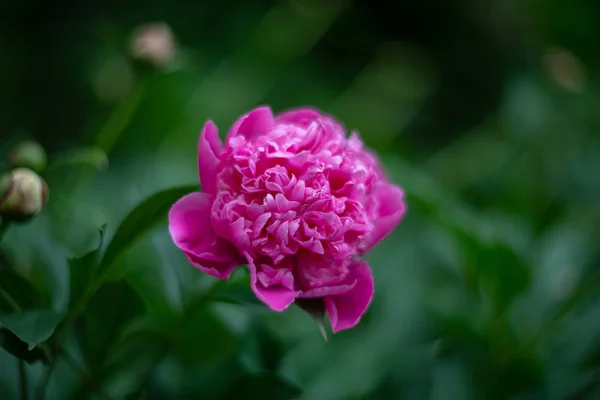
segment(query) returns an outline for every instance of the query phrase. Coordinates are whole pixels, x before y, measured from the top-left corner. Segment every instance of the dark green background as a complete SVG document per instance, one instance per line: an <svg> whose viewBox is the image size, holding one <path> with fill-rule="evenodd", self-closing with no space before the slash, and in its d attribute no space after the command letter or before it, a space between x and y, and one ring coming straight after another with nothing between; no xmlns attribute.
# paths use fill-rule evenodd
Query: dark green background
<svg viewBox="0 0 600 400"><path fill-rule="evenodd" d="M196 143L204 121L214 119L223 135L238 116L259 104L270 104L275 112L303 105L317 106L339 118L349 129L357 129L367 144L378 151L391 178L406 190L409 214L395 232L367 256L376 278L373 306L356 329L323 340L311 318L296 307L278 315L257 304L241 305L217 301L196 306L214 280L191 267L169 239L164 212L141 217L159 226L117 258L106 282L89 302L65 342L81 372L61 360L50 377L47 398L109 398L194 399L206 398L291 399L600 399L600 227L600 2L592 0L370 1L183 1L82 2L4 1L0 7L0 150L4 155L17 140L28 137L41 141L54 161L75 148L99 145L101 135L114 135L115 144L108 152L109 168L99 170L87 164L53 168L44 173L51 191L47 210L32 222L10 228L2 242L3 267L18 270L35 285L35 292L18 291L15 283L1 276L0 287L23 294L23 308L66 311L73 300L67 259L87 253L98 245L98 227L107 223L106 239L110 239L125 216L139 202L160 189L196 183ZM169 71L151 73L128 57L129 37L137 26L154 20L169 23L180 45L176 63ZM0 349L0 392L4 400L20 398L18 360ZM242 282L225 288L224 298L252 302ZM32 392L48 367L36 362L26 367Z"/></svg>

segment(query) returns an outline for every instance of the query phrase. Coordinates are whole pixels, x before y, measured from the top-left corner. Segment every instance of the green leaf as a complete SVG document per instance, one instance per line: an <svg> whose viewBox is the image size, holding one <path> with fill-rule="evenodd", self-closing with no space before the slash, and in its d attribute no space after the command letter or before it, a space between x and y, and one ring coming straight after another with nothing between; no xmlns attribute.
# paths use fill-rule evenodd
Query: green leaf
<svg viewBox="0 0 600 400"><path fill-rule="evenodd" d="M488 286L495 308L500 312L504 311L512 302L517 296L525 292L529 286L531 281L531 273L526 263L514 252L506 246L496 244L486 248L478 254L478 258L479 265L482 271L482 277L485 285Z"/></svg>
<svg viewBox="0 0 600 400"><path fill-rule="evenodd" d="M7 266L8 267L0 267L0 315L3 314L42 307L43 299L36 286L26 277L16 270Z"/></svg>
<svg viewBox="0 0 600 400"><path fill-rule="evenodd" d="M172 205L179 199L185 195L198 190L198 186L193 185L171 188L161 191L149 197L143 201L130 212L122 222L118 228L106 250L102 259L98 273L101 277L107 275L109 269L120 255L139 239L155 226L164 221Z"/></svg>
<svg viewBox="0 0 600 400"><path fill-rule="evenodd" d="M94 295L87 305L83 322L83 335L87 359L96 368L102 365L107 356L107 351L117 342L124 331L133 320L142 315L145 309L143 302L139 295L126 280L120 282L104 284Z"/></svg>
<svg viewBox="0 0 600 400"><path fill-rule="evenodd" d="M175 345L173 350L182 365L189 367L201 365L213 361L218 358L232 354L238 349L239 345L237 338L229 331L223 322L214 315L207 307L205 301L201 301L184 311L183 322L179 335L179 339Z"/></svg>
<svg viewBox="0 0 600 400"><path fill-rule="evenodd" d="M488 243L462 232L457 232L464 246L466 260L464 273L466 282L475 295L482 290L493 307L495 313L502 313L510 306L515 298L523 293L529 288L532 278L530 268L523 258L507 245L499 242Z"/></svg>
<svg viewBox="0 0 600 400"><path fill-rule="evenodd" d="M38 361L42 361L45 365L49 361L44 352L38 347L30 350L25 342L20 339L13 333L9 330L5 328L0 328L0 346L17 358L31 364Z"/></svg>
<svg viewBox="0 0 600 400"><path fill-rule="evenodd" d="M265 305L255 295L250 286L250 279L247 273L243 276L239 277L239 272L235 272L238 277L233 277L218 288L211 296L211 300L230 304L249 305Z"/></svg>
<svg viewBox="0 0 600 400"><path fill-rule="evenodd" d="M385 374L380 383L375 386L370 394L361 398L370 400L389 399L398 398L412 400L428 399L431 397L433 365L430 354L427 348L417 348L413 349L405 349L402 356L395 359L387 372L381 371Z"/></svg>
<svg viewBox="0 0 600 400"><path fill-rule="evenodd" d="M544 381L545 375L545 367L541 359L536 355L532 353L520 354L505 361L505 363L493 373L489 387L490 392L495 394L500 399L504 399L513 398L520 393L523 393L532 390L540 385Z"/></svg>
<svg viewBox="0 0 600 400"><path fill-rule="evenodd" d="M63 243L55 240L50 231L51 222L45 212L25 224L15 225L11 228L10 233L2 241L3 248L6 252L7 264L15 267L16 272L22 272L22 276L34 285L38 294L31 297L32 299L39 296L42 302L32 307L28 306L22 309L40 309L49 308L63 310L68 300L68 274L64 274L68 253ZM3 280L0 285L13 293L20 289L8 287L12 284ZM19 295L27 298L31 295L26 292Z"/></svg>
<svg viewBox="0 0 600 400"><path fill-rule="evenodd" d="M63 316L52 310L31 310L0 316L0 324L15 334L19 338L28 344L28 349L30 350L51 337L59 323L63 320Z"/></svg>
<svg viewBox="0 0 600 400"><path fill-rule="evenodd" d="M263 400L271 400L290 399L295 398L302 393L302 389L295 384L274 373L264 373L266 374L250 375L243 376L230 385L228 389L217 398L225 400L236 400L240 398L240 393L243 393L243 398L259 398Z"/></svg>
<svg viewBox="0 0 600 400"><path fill-rule="evenodd" d="M253 373L276 372L285 354L285 349L283 344L275 337L271 331L267 328L258 320L254 320L245 334L240 354L240 358L246 370Z"/></svg>
<svg viewBox="0 0 600 400"><path fill-rule="evenodd" d="M580 363L581 368L586 368L591 369L600 367L600 345L597 344L595 348L593 348L586 353Z"/></svg>
<svg viewBox="0 0 600 400"><path fill-rule="evenodd" d="M98 265L99 251L101 249L102 245L105 228L105 225L99 228L100 238L100 242L97 249L89 252L83 256L69 259L68 261L70 274L70 308L79 303L82 299L86 291L90 286Z"/></svg>
<svg viewBox="0 0 600 400"><path fill-rule="evenodd" d="M96 366L94 374L79 382L72 391L69 399L75 400L91 398L93 394L97 392L97 386L102 383L106 390L110 393L112 398L123 398L140 387L155 367L165 356L169 349L170 341L162 335L147 332L129 336L120 341L111 351L107 351L106 362L102 365ZM118 393L113 393L112 387L117 387Z"/></svg>

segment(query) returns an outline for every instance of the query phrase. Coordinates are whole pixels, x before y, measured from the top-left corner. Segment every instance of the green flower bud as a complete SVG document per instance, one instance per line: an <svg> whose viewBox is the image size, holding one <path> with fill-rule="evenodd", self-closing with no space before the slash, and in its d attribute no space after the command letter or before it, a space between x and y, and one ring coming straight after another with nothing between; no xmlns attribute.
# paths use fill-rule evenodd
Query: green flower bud
<svg viewBox="0 0 600 400"><path fill-rule="evenodd" d="M21 142L15 147L14 147L9 156L9 161L12 168L27 168L39 173L47 166L47 156L43 147L37 142L29 140L25 141Z"/></svg>
<svg viewBox="0 0 600 400"><path fill-rule="evenodd" d="M6 220L23 221L36 215L42 211L48 199L48 187L45 181L35 172L26 168L16 168L10 172L3 174L0 178L0 213Z"/></svg>

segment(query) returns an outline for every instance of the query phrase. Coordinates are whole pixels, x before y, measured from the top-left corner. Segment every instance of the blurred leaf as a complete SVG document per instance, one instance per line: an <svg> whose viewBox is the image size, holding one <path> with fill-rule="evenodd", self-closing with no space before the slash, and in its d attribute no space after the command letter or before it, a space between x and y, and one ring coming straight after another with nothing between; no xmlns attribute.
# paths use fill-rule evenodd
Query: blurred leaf
<svg viewBox="0 0 600 400"><path fill-rule="evenodd" d="M131 245L164 219L173 204L180 198L185 195L198 190L198 185L191 185L167 189L154 194L143 201L128 214L120 225L110 242L102 259L98 273L101 276L105 276L111 266L121 253L128 249Z"/></svg>
<svg viewBox="0 0 600 400"><path fill-rule="evenodd" d="M486 338L481 329L473 319L471 315L452 315L448 316L442 315L436 315L436 321L438 325L440 339L438 339L433 347L435 356L439 358L453 357L467 350L480 354L487 352L488 344Z"/></svg>
<svg viewBox="0 0 600 400"><path fill-rule="evenodd" d="M479 259L480 264L484 270L483 276L490 286L497 310L505 310L511 303L514 298L525 291L529 286L531 279L530 271L526 263L511 250L507 247L502 245L496 245L488 248L483 251Z"/></svg>
<svg viewBox="0 0 600 400"><path fill-rule="evenodd" d="M8 266L0 267L0 315L9 312L14 312L31 309L43 306L43 299L35 285L26 277L16 270Z"/></svg>
<svg viewBox="0 0 600 400"><path fill-rule="evenodd" d="M433 366L432 373L431 392L429 398L434 400L457 399L475 399L476 383L472 381L472 377L463 362L456 360L447 360Z"/></svg>
<svg viewBox="0 0 600 400"><path fill-rule="evenodd" d="M157 319L162 319L164 324L169 325L171 320L180 318L182 307L182 285L175 272L175 268L169 255L161 253L163 246L168 246L175 252L179 251L170 241L169 232L161 232L161 241L157 238L155 233L151 237L135 246L117 262L109 279L114 281L118 275L125 277L143 300L149 313ZM186 280L185 284L194 284Z"/></svg>
<svg viewBox="0 0 600 400"><path fill-rule="evenodd" d="M600 392L600 377L598 373L595 374L598 376L595 376L573 393L572 392L565 400L594 400L599 398Z"/></svg>
<svg viewBox="0 0 600 400"><path fill-rule="evenodd" d="M49 361L43 351L38 346L30 350L27 344L9 330L4 328L0 328L0 347L4 348L11 354L17 358L31 364L37 361L41 361L46 364Z"/></svg>
<svg viewBox="0 0 600 400"><path fill-rule="evenodd" d="M63 316L52 310L43 309L45 310L35 310L19 312L1 316L0 319L0 324L7 328L22 340L28 344L29 351L34 348L39 344L51 337L59 323L62 321Z"/></svg>
<svg viewBox="0 0 600 400"><path fill-rule="evenodd" d="M233 279L227 282L211 295L211 300L227 303L243 305L264 305L264 303L259 300L251 289L249 276L245 276L245 277Z"/></svg>
<svg viewBox="0 0 600 400"><path fill-rule="evenodd" d="M70 274L70 308L79 303L83 297L85 292L90 286L94 276L98 263L99 252L102 246L105 226L100 227L100 242L97 249L89 252L83 256L69 259L68 261Z"/></svg>
<svg viewBox="0 0 600 400"><path fill-rule="evenodd" d="M513 148L507 144L505 140L500 140L492 129L483 128L458 139L450 145L445 147L431 158L428 163L428 169L432 171L440 182L455 190L460 190L483 181L488 181L509 162L515 157Z"/></svg>
<svg viewBox="0 0 600 400"><path fill-rule="evenodd" d="M529 267L522 258L506 245L499 243L486 244L466 234L461 234L467 255L466 273L467 279L477 280L489 298L495 311L499 313L507 309L515 298L527 290L531 282L531 272Z"/></svg>
<svg viewBox="0 0 600 400"><path fill-rule="evenodd" d="M258 398L262 400L273 400L290 399L295 398L302 393L302 390L295 384L274 373L267 373L258 375L249 375L243 376L233 383L228 390L218 396L219 399L228 400L236 400L240 398L241 393L245 399Z"/></svg>
<svg viewBox="0 0 600 400"><path fill-rule="evenodd" d="M523 354L510 358L499 366L498 370L491 374L489 383L487 386L489 393L493 393L493 398L502 399L513 398L516 394L527 392L543 382L545 375L545 368L542 360L533 354Z"/></svg>
<svg viewBox="0 0 600 400"><path fill-rule="evenodd" d="M404 351L403 356L394 360L389 372L373 390L367 398L371 400L388 399L394 399L398 398L412 400L427 399L431 397L433 368L434 364L430 352L430 348L418 348Z"/></svg>
<svg viewBox="0 0 600 400"><path fill-rule="evenodd" d="M183 368L174 355L170 354L160 363L146 382L146 386L153 399L219 399L221 393L230 389L240 377L247 373L242 367L234 355L223 357L206 364L200 365L190 368Z"/></svg>
<svg viewBox="0 0 600 400"><path fill-rule="evenodd" d="M50 230L52 222L47 214L43 213L27 223L13 225L8 235L3 238L2 243L9 266L15 266L16 270L23 273L22 275L34 285L41 299L41 304L34 309L48 308L59 310L65 309L68 303L68 267L66 262L68 255L68 251L61 242L52 237ZM38 297L35 294L32 298Z"/></svg>
<svg viewBox="0 0 600 400"><path fill-rule="evenodd" d="M89 399L97 390L98 385L104 383L105 390L114 398L124 398L140 387L154 368L166 354L169 348L170 342L168 338L152 333L141 333L126 337L115 346L112 351L106 353L106 361L103 366L98 366L95 373L79 383L68 398L72 400Z"/></svg>
<svg viewBox="0 0 600 400"><path fill-rule="evenodd" d="M585 355L584 359L580 362L581 367L586 368L598 368L600 371L600 344L598 344L595 348Z"/></svg>
<svg viewBox="0 0 600 400"><path fill-rule="evenodd" d="M242 347L239 353L241 361L249 372L253 373L276 372L285 353L284 345L263 325L258 321L255 320L250 327L244 336Z"/></svg>
<svg viewBox="0 0 600 400"><path fill-rule="evenodd" d="M183 365L189 367L198 365L210 362L216 359L233 353L238 347L238 340L227 328L224 323L215 316L206 306L206 302L201 301L187 308L184 312L183 321L176 345L173 350Z"/></svg>
<svg viewBox="0 0 600 400"><path fill-rule="evenodd" d="M144 312L144 305L138 294L126 280L115 283L109 283L102 285L90 300L85 311L83 334L87 357L91 365L99 368L107 357L107 353L117 341L129 323Z"/></svg>

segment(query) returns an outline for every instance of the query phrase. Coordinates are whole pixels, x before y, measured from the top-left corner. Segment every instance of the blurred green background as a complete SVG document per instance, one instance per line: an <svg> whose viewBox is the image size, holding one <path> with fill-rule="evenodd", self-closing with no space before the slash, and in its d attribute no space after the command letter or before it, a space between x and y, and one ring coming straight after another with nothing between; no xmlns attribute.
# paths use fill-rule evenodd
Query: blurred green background
<svg viewBox="0 0 600 400"><path fill-rule="evenodd" d="M169 239L165 214L143 216L148 220L157 219L158 226L117 257L108 279L85 305L64 338L64 348L49 366L39 361L21 364L11 351L0 349L0 398L23 399L23 374L32 400L47 378L46 398L51 399L508 399L600 399L600 239L600 2L592 0L371 1L317 0L199 2L165 1L48 2L25 0L0 4L0 153L3 157L19 139L34 138L46 147L52 164L44 174L51 191L46 211L30 222L10 227L1 242L0 289L23 299L22 310L46 309L62 315L73 309L73 260L98 247L98 228L106 223L104 248L132 207L159 190L197 182L196 149L199 132L207 118L215 120L223 136L235 119L257 105L269 104L275 112L304 105L317 106L360 132L365 142L379 153L391 178L406 190L409 213L397 230L367 256L375 276L376 294L370 310L355 329L332 336L325 343L311 317L296 307L276 314L257 304L243 291L244 271L239 271L221 301L204 302L215 280L192 268ZM176 40L176 55L166 68L154 69L131 56L131 39L141 25L156 22L168 24ZM0 322L8 326L5 316L17 311L5 305L0 308ZM37 319L23 330L37 333L46 322ZM87 162L59 165L69 154ZM39 346L20 357L41 359ZM1 341L7 350L16 338L5 333ZM9 279L8 270L16 270L25 283ZM75 266L85 270L87 258Z"/></svg>

